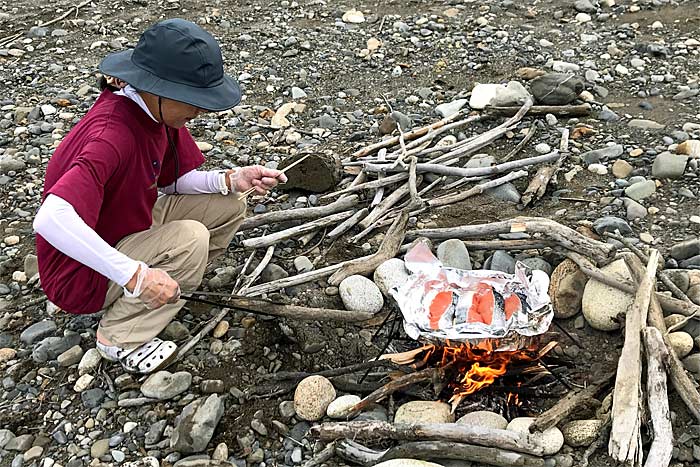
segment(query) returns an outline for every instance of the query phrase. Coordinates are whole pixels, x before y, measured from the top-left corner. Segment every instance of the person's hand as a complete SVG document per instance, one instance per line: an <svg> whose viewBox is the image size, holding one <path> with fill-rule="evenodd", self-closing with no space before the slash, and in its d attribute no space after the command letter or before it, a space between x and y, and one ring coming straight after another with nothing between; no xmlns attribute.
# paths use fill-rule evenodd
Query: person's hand
<svg viewBox="0 0 700 467"><path fill-rule="evenodd" d="M268 191L278 185L278 183L287 183L287 176L282 171L266 168L259 165L253 165L239 168L227 172L227 180L230 189L236 192L241 193L251 188L255 187L257 193L263 195Z"/></svg>
<svg viewBox="0 0 700 467"><path fill-rule="evenodd" d="M131 279L125 286L131 297L138 297L145 304L148 309L154 310L159 308L168 303L174 303L179 299L180 293L180 289L178 283L174 280L163 270L149 267L142 263L139 268Z"/></svg>

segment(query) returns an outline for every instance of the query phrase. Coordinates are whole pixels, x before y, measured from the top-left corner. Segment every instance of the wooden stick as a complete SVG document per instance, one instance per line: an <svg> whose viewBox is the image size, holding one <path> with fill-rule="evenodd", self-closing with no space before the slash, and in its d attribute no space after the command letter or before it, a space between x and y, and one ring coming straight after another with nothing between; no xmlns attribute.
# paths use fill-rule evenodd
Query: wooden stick
<svg viewBox="0 0 700 467"><path fill-rule="evenodd" d="M430 131L437 129L455 120L460 115L459 111L430 125L410 131L404 135L404 140L412 140L424 135ZM399 137L393 137L365 147L355 152L350 156L354 159L362 157L382 148L387 148L396 145L399 141Z"/></svg>
<svg viewBox="0 0 700 467"><path fill-rule="evenodd" d="M395 257L404 239L406 227L408 220L408 213L404 212L398 216L388 231L377 252L371 256L358 259L347 262L329 278L329 284L337 286L344 279L355 274L367 274L372 272L380 265L387 260Z"/></svg>
<svg viewBox="0 0 700 467"><path fill-rule="evenodd" d="M545 115L550 113L561 117L582 116L590 115L591 109L590 104L586 103L585 104L556 106L539 105L533 106L528 110L528 115ZM507 106L505 107L488 107L484 110L500 115L508 116L513 115L518 111L519 107L513 107Z"/></svg>
<svg viewBox="0 0 700 467"><path fill-rule="evenodd" d="M466 238L479 237L504 233L519 232L538 233L556 242L564 248L581 253L586 256L594 259L599 263L606 264L611 260L615 250L614 246L588 238L568 227L546 218L519 217L509 220L487 224L471 225L449 228L412 230L407 233L407 237L411 240L421 236L433 239Z"/></svg>
<svg viewBox="0 0 700 467"><path fill-rule="evenodd" d="M258 314L294 319L311 321L316 320L324 321L326 320L344 322L358 322L365 321L374 317L372 313L350 311L321 308L315 308L292 305L285 305L266 300L247 297L230 296L226 298L226 302L231 308L235 308Z"/></svg>
<svg viewBox="0 0 700 467"><path fill-rule="evenodd" d="M309 376L323 376L327 378L330 378L360 371L375 368L385 367L390 368L396 368L399 366L390 360L383 359L381 360L373 360L343 367L320 371L315 373L301 372L280 372L269 374L264 376L265 380L282 381L284 380L299 381Z"/></svg>
<svg viewBox="0 0 700 467"><path fill-rule="evenodd" d="M439 441L426 441L406 443L381 451L376 451L348 439L339 442L336 451L339 456L352 463L369 467L388 460L395 459L453 459L461 461L470 461L480 466L485 465L492 465L502 467L542 467L546 465L543 458L521 453L505 450L498 447L487 447L470 444Z"/></svg>
<svg viewBox="0 0 700 467"><path fill-rule="evenodd" d="M262 284L249 288L247 295L252 297L278 290L288 287L308 282L329 276L350 262L356 260L349 260L319 269L281 279ZM365 260L370 259L371 255L355 259L357 260Z"/></svg>
<svg viewBox="0 0 700 467"><path fill-rule="evenodd" d="M512 172L502 177L476 185L469 189L446 195L429 200L427 203L429 207L439 207L453 204L483 193L488 190L523 177L527 175L527 171L522 170L518 171Z"/></svg>
<svg viewBox="0 0 700 467"><path fill-rule="evenodd" d="M659 256L658 251L652 250L646 272L641 281L633 304L627 312L625 319L625 340L619 360L613 397L612 418L612 425L608 449L609 455L620 462L630 462L639 465L643 456L641 435L640 431L642 402L641 397L641 329L646 323L649 306L654 287Z"/></svg>
<svg viewBox="0 0 700 467"><path fill-rule="evenodd" d="M520 152L525 145L533 138L537 130L537 126L534 122L530 127L527 134L525 136L516 146L513 150L508 153L500 162L507 162Z"/></svg>
<svg viewBox="0 0 700 467"><path fill-rule="evenodd" d="M363 183L348 187L341 190L324 195L319 198L322 200L330 199L336 196L361 191L367 189L373 189L393 184L397 182L403 181L408 178L408 173L399 173L394 175L386 177L382 179Z"/></svg>
<svg viewBox="0 0 700 467"><path fill-rule="evenodd" d="M77 16L79 9L91 3L94 0L87 0L74 7L72 7L66 12L60 16L44 23L40 23L37 27L45 27L56 23L57 22L61 21L67 17L74 12Z"/></svg>
<svg viewBox="0 0 700 467"><path fill-rule="evenodd" d="M652 298L649 310L648 323L660 331L667 349L669 357L669 362L668 372L671 382L679 395L686 405L690 413L700 422L700 395L696 387L695 381L688 376L683 365L673 349L667 335L663 312L657 296ZM628 262L628 266L638 275L643 268L640 261L635 256L631 256Z"/></svg>
<svg viewBox="0 0 700 467"><path fill-rule="evenodd" d="M566 158L566 153L562 153L561 157L554 163L540 168L531 181L521 197L521 202L525 208L533 201L539 200L545 193L550 182L560 168L563 162ZM568 129L566 134L568 135Z"/></svg>
<svg viewBox="0 0 700 467"><path fill-rule="evenodd" d="M356 195L351 195L324 206L302 208L278 211L255 215L249 218L245 219L238 230L239 232L252 229L260 226L282 222L310 219L318 219L338 212L345 211L355 206L359 203L359 197Z"/></svg>
<svg viewBox="0 0 700 467"><path fill-rule="evenodd" d="M475 115L462 120L448 124L436 130L431 130L425 135L417 139L406 145L406 149L410 151L406 154L411 155L421 151L419 151L421 145L432 140L437 136L443 133L466 125L467 124L480 121L486 118L484 115ZM391 153L387 156L390 159L398 157L400 151L398 150Z"/></svg>
<svg viewBox="0 0 700 467"><path fill-rule="evenodd" d="M666 366L669 356L660 331L653 327L647 327L642 330L646 350L647 364L647 404L649 408L653 430L653 440L646 459L645 467L667 467L671 460L674 440L670 413L667 389Z"/></svg>
<svg viewBox="0 0 700 467"><path fill-rule="evenodd" d="M351 210L327 216L302 225L269 234L264 236L243 240L241 243L244 248L261 248L273 245L283 240L307 233L323 227L337 223L350 217L353 213Z"/></svg>
<svg viewBox="0 0 700 467"><path fill-rule="evenodd" d="M474 425L464 425L452 423L442 423L426 424L422 423L398 424L376 421L351 421L349 422L338 422L322 423L311 428L311 433L322 440L329 441L345 438L361 440L381 440L390 439L394 440L423 441L432 440L474 444L482 446L494 446L513 451L540 456L544 453L544 447L538 444L532 437L512 431L495 429Z"/></svg>
<svg viewBox="0 0 700 467"><path fill-rule="evenodd" d="M456 167L451 167L443 164L429 163L425 163L417 164L416 169L418 173L422 173L429 172L441 175L452 176L467 177L488 176L502 173L527 166L554 161L560 157L558 150L548 154L504 163L487 167L468 168ZM403 168L398 165L395 169L388 165L383 165L367 164L363 169L369 172L382 172L387 170L397 172L408 172L408 167Z"/></svg>
<svg viewBox="0 0 700 467"><path fill-rule="evenodd" d="M263 258L253 271L245 279L242 283L239 289L234 291L236 295L245 295L249 287L254 283L271 260L274 253L275 247L270 245L267 249Z"/></svg>
<svg viewBox="0 0 700 467"><path fill-rule="evenodd" d="M336 442L331 442L326 447L316 454L310 459L303 464L303 467L320 467L323 465L334 456L336 449Z"/></svg>
<svg viewBox="0 0 700 467"><path fill-rule="evenodd" d="M382 400L397 391L416 384L427 381L435 381L444 378L445 368L429 368L417 372L404 375L396 379L381 387L367 396L348 410L346 414L348 418L355 416L371 405Z"/></svg>
<svg viewBox="0 0 700 467"><path fill-rule="evenodd" d="M537 417L530 427L530 432L540 431L540 432L557 425L582 408L589 408L601 405L595 397L609 385L615 373L611 373L602 379L584 389L576 391L571 391L551 408L547 410Z"/></svg>
<svg viewBox="0 0 700 467"><path fill-rule="evenodd" d="M312 155L311 153L303 156L299 159L291 164L280 171L280 175L286 172L302 162ZM258 187L253 186L239 195L237 199L241 200L245 199L248 195L255 191Z"/></svg>
<svg viewBox="0 0 700 467"><path fill-rule="evenodd" d="M333 239L341 235L349 230L368 214L368 208L363 208L358 211L349 218L344 221L335 228L329 233L327 235L328 238Z"/></svg>
<svg viewBox="0 0 700 467"><path fill-rule="evenodd" d="M392 207L398 203L401 199L409 193L409 184L406 183L396 189L369 213L359 224L365 230L369 225L373 223L388 211Z"/></svg>

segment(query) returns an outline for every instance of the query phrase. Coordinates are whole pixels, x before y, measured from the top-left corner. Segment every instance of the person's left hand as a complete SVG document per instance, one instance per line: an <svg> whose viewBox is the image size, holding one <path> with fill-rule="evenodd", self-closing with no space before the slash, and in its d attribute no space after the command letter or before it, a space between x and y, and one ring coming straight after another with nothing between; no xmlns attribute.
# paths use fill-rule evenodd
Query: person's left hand
<svg viewBox="0 0 700 467"><path fill-rule="evenodd" d="M255 186L256 193L263 195L268 191L278 185L278 183L287 183L287 176L282 171L267 168L259 165L253 165L227 171L227 181L230 189L236 192L241 193Z"/></svg>

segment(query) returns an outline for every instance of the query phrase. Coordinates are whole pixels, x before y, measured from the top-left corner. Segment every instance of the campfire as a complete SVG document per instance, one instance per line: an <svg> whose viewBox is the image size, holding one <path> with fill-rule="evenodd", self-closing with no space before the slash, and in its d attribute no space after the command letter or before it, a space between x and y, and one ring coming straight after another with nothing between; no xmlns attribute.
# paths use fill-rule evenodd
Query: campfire
<svg viewBox="0 0 700 467"><path fill-rule="evenodd" d="M528 339L526 344L513 350L502 350L502 341L495 339L484 339L474 343L453 343L448 340L444 345L427 344L414 350L396 354L386 354L381 357L400 364L410 364L418 368L424 367L442 369L445 374L444 390L440 394L450 403L454 412L467 397L493 386L497 382L509 379L508 384L501 384L495 392L500 394L500 406L510 409L523 406L518 390L525 384L530 384L536 381L525 381L525 376L535 376L539 379L546 374L552 374L541 359L558 343L551 342L539 350L539 339Z"/></svg>

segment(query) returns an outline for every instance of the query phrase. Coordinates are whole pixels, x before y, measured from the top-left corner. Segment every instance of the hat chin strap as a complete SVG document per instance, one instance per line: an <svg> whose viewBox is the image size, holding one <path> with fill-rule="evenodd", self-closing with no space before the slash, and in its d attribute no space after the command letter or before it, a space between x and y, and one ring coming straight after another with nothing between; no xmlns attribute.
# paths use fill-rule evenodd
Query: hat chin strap
<svg viewBox="0 0 700 467"><path fill-rule="evenodd" d="M158 95L158 107L159 115L161 122L165 127L166 136L169 144L169 146L172 151L175 158L175 169L174 190L174 194L179 194L177 190L177 182L179 175L179 156L175 145L171 137L170 131L170 127L166 124L163 116L162 107L162 97Z"/></svg>

